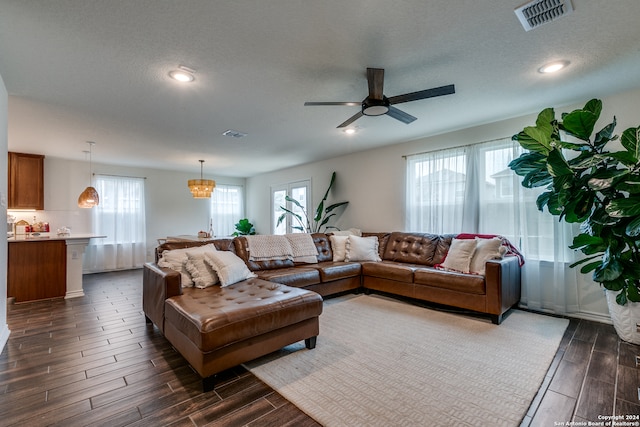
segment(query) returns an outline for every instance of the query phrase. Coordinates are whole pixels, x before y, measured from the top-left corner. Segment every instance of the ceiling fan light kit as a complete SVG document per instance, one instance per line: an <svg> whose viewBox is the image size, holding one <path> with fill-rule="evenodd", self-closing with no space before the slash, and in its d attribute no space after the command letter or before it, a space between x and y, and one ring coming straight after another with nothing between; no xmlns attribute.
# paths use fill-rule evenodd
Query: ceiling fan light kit
<svg viewBox="0 0 640 427"><path fill-rule="evenodd" d="M383 93L384 77L384 69L374 68L367 68L367 78L369 94L362 102L305 102L304 106L353 106L360 105L361 111L355 114L344 122L337 126L339 128L345 128L364 115L374 117L376 116L387 115L406 124L408 124L418 119L392 105L456 93L454 84L410 93L387 98Z"/></svg>

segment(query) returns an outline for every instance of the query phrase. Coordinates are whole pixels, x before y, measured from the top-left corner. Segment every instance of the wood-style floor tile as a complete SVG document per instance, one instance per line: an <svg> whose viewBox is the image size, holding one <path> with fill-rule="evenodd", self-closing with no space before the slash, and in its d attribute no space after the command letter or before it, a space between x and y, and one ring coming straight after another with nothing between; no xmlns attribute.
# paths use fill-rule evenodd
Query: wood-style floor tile
<svg viewBox="0 0 640 427"><path fill-rule="evenodd" d="M7 305L7 322L12 333L0 357L0 425L5 426L157 426L226 426L231 425L316 427L320 425L243 368L236 367L220 374L214 390L203 394L199 377L154 326L145 324L141 298L142 270L86 275L82 278L86 296L67 300L59 299ZM640 371L636 363L640 347L620 341L611 326L572 318L548 373L523 422L523 426L549 426L558 421L589 421L596 412L616 410L616 414L639 413Z"/></svg>

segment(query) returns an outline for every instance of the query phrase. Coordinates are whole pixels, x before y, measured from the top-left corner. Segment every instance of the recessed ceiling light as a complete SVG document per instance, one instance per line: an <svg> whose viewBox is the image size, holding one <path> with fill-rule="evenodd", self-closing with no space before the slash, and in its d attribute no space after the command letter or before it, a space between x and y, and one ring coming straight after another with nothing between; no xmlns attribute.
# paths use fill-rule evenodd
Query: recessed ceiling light
<svg viewBox="0 0 640 427"><path fill-rule="evenodd" d="M178 68L178 69L170 71L169 74L170 77L180 82L193 82L195 79L195 75L194 77L195 70L185 66L181 65Z"/></svg>
<svg viewBox="0 0 640 427"><path fill-rule="evenodd" d="M356 129L354 128L348 128L343 131L346 134L351 135L356 133Z"/></svg>
<svg viewBox="0 0 640 427"><path fill-rule="evenodd" d="M553 73L558 71L568 66L570 62L566 60L563 60L559 61L555 61L544 65L537 70L541 73Z"/></svg>

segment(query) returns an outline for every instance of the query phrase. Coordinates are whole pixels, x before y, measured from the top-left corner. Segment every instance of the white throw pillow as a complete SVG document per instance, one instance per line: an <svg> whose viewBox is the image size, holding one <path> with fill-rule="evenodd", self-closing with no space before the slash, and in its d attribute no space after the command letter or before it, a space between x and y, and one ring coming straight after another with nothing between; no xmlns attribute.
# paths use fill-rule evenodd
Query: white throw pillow
<svg viewBox="0 0 640 427"><path fill-rule="evenodd" d="M205 261L216 271L222 287L228 286L246 279L257 277L257 275L249 270L243 260L233 253L229 251L217 251L217 252L205 254Z"/></svg>
<svg viewBox="0 0 640 427"><path fill-rule="evenodd" d="M186 269L190 274L196 288L204 288L215 285L219 282L219 279L216 272L209 264L205 262L205 253L197 253L187 252L187 260L185 264Z"/></svg>
<svg viewBox="0 0 640 427"><path fill-rule="evenodd" d="M331 244L333 255L333 262L345 261L346 253L346 243L349 236L338 236L332 235L329 236Z"/></svg>
<svg viewBox="0 0 640 427"><path fill-rule="evenodd" d="M441 265L445 269L466 273L470 273L470 265L472 257L476 249L477 243L476 239L456 239L454 238L451 243L450 247L445 259Z"/></svg>
<svg viewBox="0 0 640 427"><path fill-rule="evenodd" d="M187 252L191 252L194 254L217 250L213 244L201 245L203 246L190 247L181 249L167 250L163 252L161 257L158 262L158 267L168 268L181 273L181 287L190 287L194 285L194 283L189 272L186 268L187 256Z"/></svg>
<svg viewBox="0 0 640 427"><path fill-rule="evenodd" d="M378 239L376 236L364 237L359 237L354 235L350 235L347 240L345 261L381 261L378 253L379 245Z"/></svg>
<svg viewBox="0 0 640 427"><path fill-rule="evenodd" d="M476 237L475 239L477 243L476 248L471 260L470 267L470 272L482 275L485 275L485 267L486 261L493 259L502 259L504 255L505 249L502 245L502 241L500 238L484 239Z"/></svg>

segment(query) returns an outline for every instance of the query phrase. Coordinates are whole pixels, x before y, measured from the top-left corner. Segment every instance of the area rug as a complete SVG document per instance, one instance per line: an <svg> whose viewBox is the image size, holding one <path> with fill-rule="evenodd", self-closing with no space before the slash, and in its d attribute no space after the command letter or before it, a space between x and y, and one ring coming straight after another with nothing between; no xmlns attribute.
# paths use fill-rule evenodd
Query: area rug
<svg viewBox="0 0 640 427"><path fill-rule="evenodd" d="M498 327L485 320L423 308L380 296L350 295L325 302L324 311L320 318L320 333L315 350L307 350L301 342L245 365L254 374L318 422L327 426L519 426L542 382L569 321L514 309Z"/></svg>

